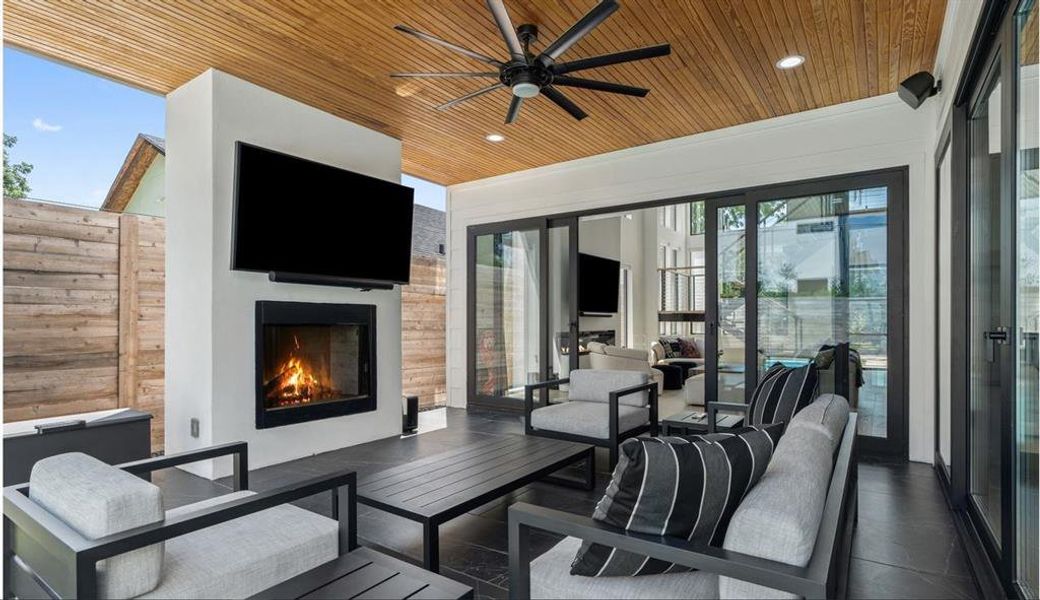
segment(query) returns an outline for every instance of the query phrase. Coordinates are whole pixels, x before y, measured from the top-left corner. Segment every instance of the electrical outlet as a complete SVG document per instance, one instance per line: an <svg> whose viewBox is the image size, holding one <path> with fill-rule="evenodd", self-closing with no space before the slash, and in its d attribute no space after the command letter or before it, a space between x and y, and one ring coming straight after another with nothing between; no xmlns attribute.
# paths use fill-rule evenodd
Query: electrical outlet
<svg viewBox="0 0 1040 600"><path fill-rule="evenodd" d="M191 437L195 438L199 437L199 418L190 418L190 433Z"/></svg>

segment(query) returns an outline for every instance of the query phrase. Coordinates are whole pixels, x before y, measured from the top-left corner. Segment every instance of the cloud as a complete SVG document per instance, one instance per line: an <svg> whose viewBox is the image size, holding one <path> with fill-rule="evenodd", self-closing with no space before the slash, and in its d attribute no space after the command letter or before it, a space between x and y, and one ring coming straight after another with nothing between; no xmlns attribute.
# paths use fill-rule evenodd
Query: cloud
<svg viewBox="0 0 1040 600"><path fill-rule="evenodd" d="M32 122L33 127L38 131L50 133L51 132L57 132L62 130L62 126L45 122L42 118L36 117Z"/></svg>

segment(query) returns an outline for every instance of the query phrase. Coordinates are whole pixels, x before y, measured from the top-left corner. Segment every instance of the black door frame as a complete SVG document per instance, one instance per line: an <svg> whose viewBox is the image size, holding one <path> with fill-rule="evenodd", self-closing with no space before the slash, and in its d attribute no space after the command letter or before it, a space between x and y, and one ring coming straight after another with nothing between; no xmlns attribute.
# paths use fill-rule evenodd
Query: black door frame
<svg viewBox="0 0 1040 600"><path fill-rule="evenodd" d="M524 229L539 229L544 242L547 228L565 221L575 223L580 217L628 211L701 201L706 201L706 218L713 206L743 202L746 207L746 233L755 232L746 238L746 274L747 290L757 290L757 217L758 201L883 186L888 187L888 263L889 361L888 436L884 439L861 436L859 442L862 452L882 454L905 460L908 456L909 423L908 396L908 260L909 170L907 166L889 168L750 187L727 191L667 198L549 215L541 217L467 226L467 327L467 402L474 406L519 411L519 403L475 401L475 312L471 309L475 304L475 253L476 237L483 234ZM745 370L745 396L749 396L757 382L757 369L746 366L756 364L757 345L757 293L749 293L746 298L748 309L755 311L756 317L747 323ZM712 303L711 291L717 289L715 260L706 250L706 292L708 308ZM542 336L547 334L546 286L547 269L542 267ZM571 253L576 265L577 226L572 228ZM572 274L573 300L577 298L577 271ZM706 350L710 353L718 346L710 342L706 330ZM709 385L713 378L709 375L705 385ZM542 256L548 257L543 243ZM550 364L546 355L542 364Z"/></svg>
<svg viewBox="0 0 1040 600"><path fill-rule="evenodd" d="M517 231L539 231L539 302L540 306L539 329L542 333L539 342L539 347L543 349L542 363L544 364L544 332L547 326L547 315L544 309L548 301L544 293L547 238L545 234L548 219L543 218L529 218L471 226L467 228L467 341L467 405L471 405L475 408L484 408L502 410L521 410L522 400L496 396L478 396L476 384L477 346L475 338L476 330L476 259L476 246L477 238L486 235L502 234Z"/></svg>
<svg viewBox="0 0 1040 600"><path fill-rule="evenodd" d="M979 142L973 138L970 122L977 106L983 101L988 101L991 87L996 80L1000 83L1001 139L1001 159L999 172L1000 192L997 201L1000 207L999 226L1001 234L1000 247L1001 260L998 286L1006 292L1001 297L1000 314L1014 324L1013 304L1009 290L1014 290L1007 258L1015 256L1013 227L1008 227L1009 217L1014 207L1014 152L1008 153L1008 142L1015 143L1014 139L1007 139L1009 118L1014 122L1015 113L1008 114L1008 100L1015 95L1007 70L1014 65L1008 62L1005 35L1000 33L986 60L980 77L966 106L965 148L968 161L966 230L968 245L968 273L970 278L972 257L970 250L974 233L972 227L972 210L974 183L971 176L972 147ZM996 524L1001 538L998 542L971 491L972 463L972 409L971 382L965 390L968 432L965 441L967 448L965 508L979 534L985 550L995 565L1002 579L1008 576L1009 557L1013 558L1013 549L1008 553L1007 543L1010 539L1008 511L1013 509L1013 472L1014 422L1011 412L1015 403L1009 394L1000 394L1000 405L997 412L1001 420L1000 465L1001 492L1000 496L1001 512L1000 523ZM1013 347L1014 332L1008 331L1009 343L995 346L1000 362L1001 391L1013 390L1013 370L1008 350ZM964 347L967 353L967 365L970 374L972 349L980 341L972 337L971 284L969 279L966 311L968 328ZM1007 175L1011 165L1011 178Z"/></svg>
<svg viewBox="0 0 1040 600"><path fill-rule="evenodd" d="M746 194L734 194L704 198L705 234L705 398L718 398L718 385L719 337L721 326L718 305L718 271L719 267L718 244L718 213L721 208L741 206L745 209L744 247L745 257L745 315L757 315L757 294L751 291L757 289L757 235L749 234L752 221ZM744 339L745 347L744 365L745 369L745 403L749 401L757 381L756 369L747 367L757 363L756 357L757 345L757 318L746 318Z"/></svg>
<svg viewBox="0 0 1040 600"><path fill-rule="evenodd" d="M755 233L748 238L749 264L754 264L748 275L748 289L757 290L758 253L757 217L759 202L840 192L881 186L887 188L887 298L888 364L887 433L885 438L860 435L858 442L861 452L907 460L909 453L909 407L908 403L909 313L909 171L907 166L889 169L755 188L746 192L747 220L755 225ZM757 292L748 306L756 316L752 342L749 354L750 365L755 363L757 351ZM847 381L847 356L838 373L841 379ZM757 373L747 381L757 383Z"/></svg>
<svg viewBox="0 0 1040 600"><path fill-rule="evenodd" d="M578 340L580 332L579 307L577 301L580 262L578 258L579 248L579 221L577 217L547 218L545 235L543 233L543 267L546 293L541 294L543 302L541 308L545 316L543 331L546 339L543 351L543 379L548 380L552 374L552 354L556 351L553 338L555 334L552 324L548 319L551 282L549 281L550 259L548 231L552 229L568 228L568 263L571 267L568 274L565 294L569 299L568 329L571 346L568 355L568 364L569 370L579 369L580 354L578 350Z"/></svg>
<svg viewBox="0 0 1040 600"><path fill-rule="evenodd" d="M936 178L943 152L950 152L951 170L950 290L951 294L950 414L951 448L950 465L942 464L939 454L938 387L936 391L936 452L939 478L954 510L955 519L980 586L987 596L1025 597L1017 578L1016 486L1017 398L1014 392L1001 394L1001 521L999 525L1001 540L997 545L971 497L971 445L970 348L972 343L970 326L971 242L970 117L979 97L987 92L993 76L1001 79L1001 166L1000 171L1001 253L1011 268L1002 268L1000 287L1005 290L1015 290L1014 262L1018 259L1015 196L1017 191L1018 115L1018 47L1016 13L1031 0L991 0L984 6L975 30L964 69L958 81L951 112L936 149ZM1019 365L1010 351L1018 342L1017 318L1014 294L1009 292L1003 299L1002 312L1008 320L1008 344L1000 348L1002 388L1013 391ZM936 306L941 289L936 287Z"/></svg>
<svg viewBox="0 0 1040 600"><path fill-rule="evenodd" d="M523 399L500 396L478 396L476 388L476 311L472 309L476 306L476 242L478 237L520 231L537 231L539 236L539 322L538 326L540 359L538 367L541 380L547 380L552 372L552 354L555 350L549 315L549 229L569 227L568 240L569 264L574 265L567 278L568 296L573 299L577 297L578 273L578 218L572 217L546 217L528 218L469 226L467 230L467 341L467 405L494 410L523 411ZM577 302L572 301L570 306L569 325L572 346L576 349L579 322ZM579 355L575 350L568 354L570 369L578 368ZM543 400L548 390L541 390Z"/></svg>

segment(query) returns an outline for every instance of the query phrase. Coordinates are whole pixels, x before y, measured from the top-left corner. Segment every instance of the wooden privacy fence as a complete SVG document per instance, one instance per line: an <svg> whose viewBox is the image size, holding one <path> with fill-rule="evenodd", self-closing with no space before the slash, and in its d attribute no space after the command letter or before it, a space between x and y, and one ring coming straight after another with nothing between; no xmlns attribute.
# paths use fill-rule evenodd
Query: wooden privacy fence
<svg viewBox="0 0 1040 600"><path fill-rule="evenodd" d="M4 199L4 420L12 421L126 407L153 413L152 442L155 451L163 448L164 342L164 222L160 218L126 215L22 200Z"/></svg>
<svg viewBox="0 0 1040 600"><path fill-rule="evenodd" d="M442 257L413 256L411 267L411 283L402 289L402 389L405 396L419 396L421 409L446 404L445 335L446 260Z"/></svg>
<svg viewBox="0 0 1040 600"><path fill-rule="evenodd" d="M21 200L4 199L4 420L12 421L126 407L152 413L152 449L162 450L164 426L164 219L114 213ZM412 283L402 289L403 393L419 396L422 408L445 404L445 259L415 255L412 264Z"/></svg>

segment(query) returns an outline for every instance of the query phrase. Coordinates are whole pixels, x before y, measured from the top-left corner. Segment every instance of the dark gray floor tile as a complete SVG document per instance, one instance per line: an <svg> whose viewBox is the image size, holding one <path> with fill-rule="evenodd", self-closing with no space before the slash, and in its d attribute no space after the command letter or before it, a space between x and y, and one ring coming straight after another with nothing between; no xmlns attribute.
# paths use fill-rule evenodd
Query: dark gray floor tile
<svg viewBox="0 0 1040 600"><path fill-rule="evenodd" d="M157 470L152 473L152 483L161 488L164 505L167 510L225 494L232 491L230 486L206 479L176 468Z"/></svg>
<svg viewBox="0 0 1040 600"><path fill-rule="evenodd" d="M973 599L981 597L973 581L970 577L925 573L878 563L853 557L851 562L848 594L851 599L909 599Z"/></svg>

